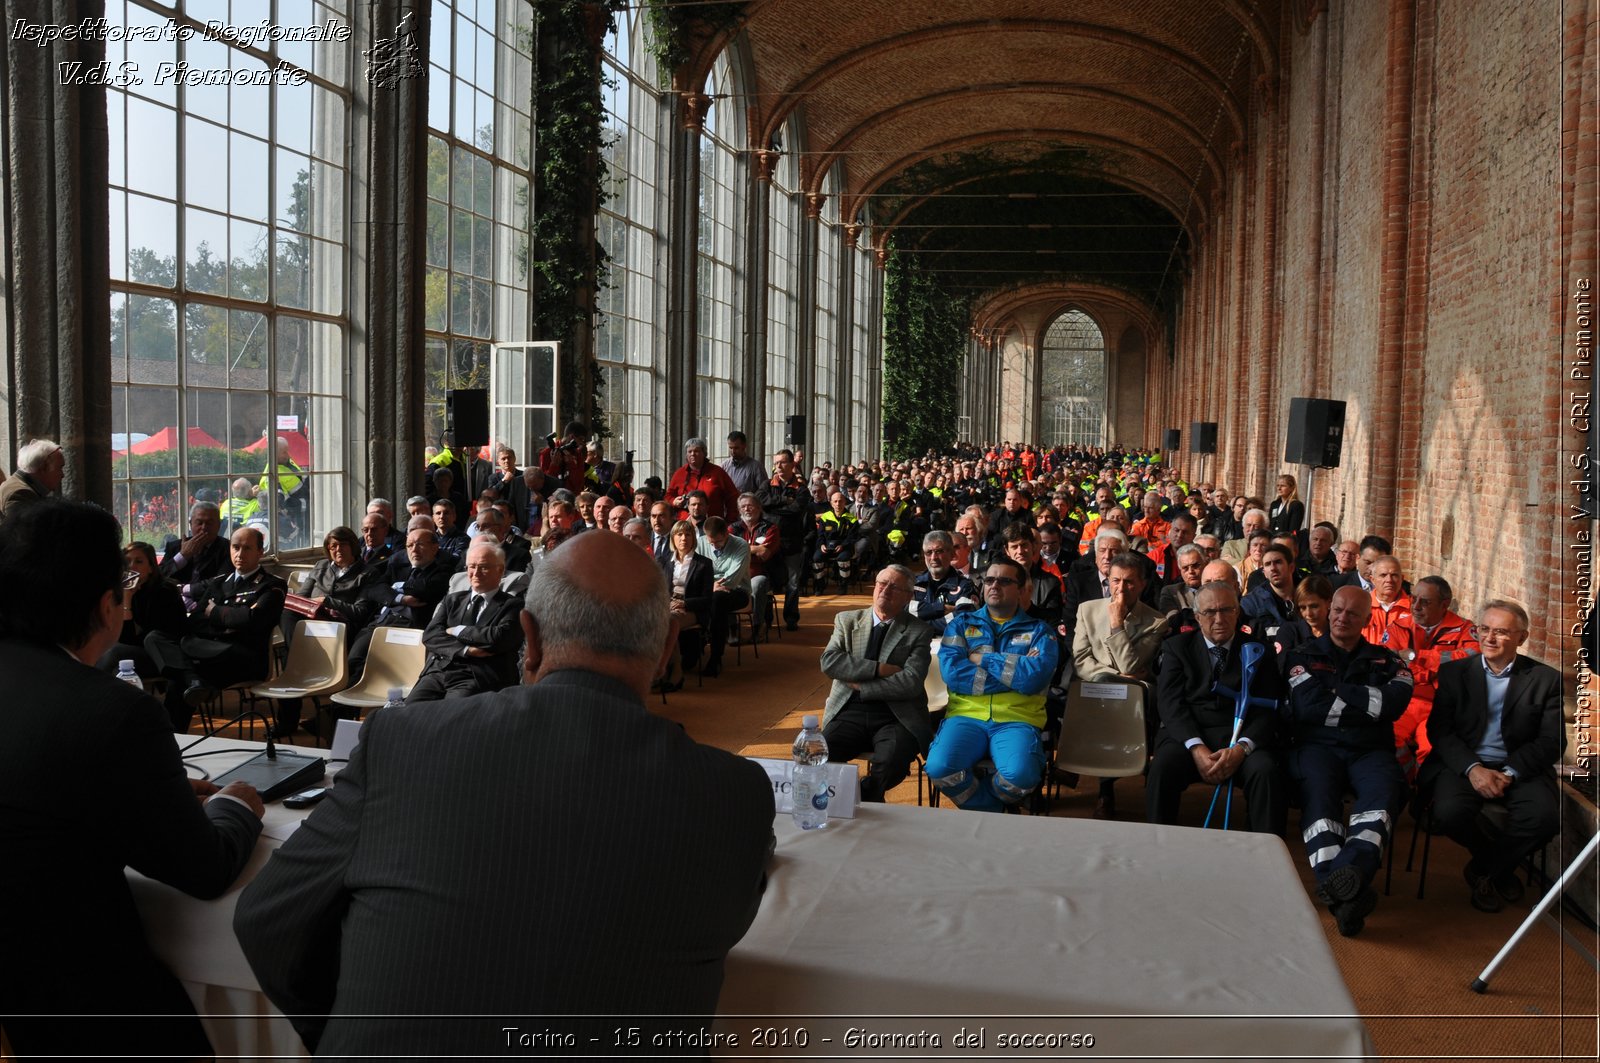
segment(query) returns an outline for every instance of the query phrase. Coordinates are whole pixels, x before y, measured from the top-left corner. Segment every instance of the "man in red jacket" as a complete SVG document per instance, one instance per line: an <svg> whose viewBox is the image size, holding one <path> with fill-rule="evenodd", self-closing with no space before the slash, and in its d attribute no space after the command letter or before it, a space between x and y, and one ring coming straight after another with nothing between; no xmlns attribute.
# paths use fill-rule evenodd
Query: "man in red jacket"
<svg viewBox="0 0 1600 1063"><path fill-rule="evenodd" d="M673 473L667 488L665 500L679 510L679 519L686 519L688 495L698 489L706 494L708 515L718 516L731 523L738 519L737 502L739 491L724 469L707 461L707 444L704 438L695 437L686 442L686 463Z"/></svg>
<svg viewBox="0 0 1600 1063"><path fill-rule="evenodd" d="M1452 591L1445 579L1439 576L1427 576L1418 581L1410 598L1412 615L1402 623L1408 648L1392 646L1409 664L1414 680L1413 694L1406 711L1395 724L1396 756L1409 778L1414 776L1417 768L1432 750L1426 724L1433 705L1441 664L1482 652L1472 623L1451 611Z"/></svg>
<svg viewBox="0 0 1600 1063"><path fill-rule="evenodd" d="M1370 568L1372 587L1372 605L1371 616L1362 634L1367 641L1402 653L1411 647L1405 640L1408 633L1404 624L1411 616L1411 601L1406 591L1399 559L1390 554L1374 559Z"/></svg>

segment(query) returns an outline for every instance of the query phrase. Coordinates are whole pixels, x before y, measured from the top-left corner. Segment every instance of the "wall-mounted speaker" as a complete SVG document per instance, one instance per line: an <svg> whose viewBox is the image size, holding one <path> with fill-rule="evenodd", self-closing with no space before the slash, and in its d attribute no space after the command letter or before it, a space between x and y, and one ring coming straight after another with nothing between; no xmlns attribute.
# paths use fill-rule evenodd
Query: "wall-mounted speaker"
<svg viewBox="0 0 1600 1063"><path fill-rule="evenodd" d="M1291 399L1289 413L1285 459L1287 463L1308 465L1319 468L1337 468L1341 461L1346 405L1345 401L1300 397Z"/></svg>
<svg viewBox="0 0 1600 1063"><path fill-rule="evenodd" d="M1190 444L1190 451L1195 454L1215 454L1217 449L1217 422L1207 422L1197 421L1191 423Z"/></svg>
<svg viewBox="0 0 1600 1063"><path fill-rule="evenodd" d="M1164 430L1162 448L1164 452L1170 452L1178 450L1181 446L1181 430L1174 428L1169 428Z"/></svg>

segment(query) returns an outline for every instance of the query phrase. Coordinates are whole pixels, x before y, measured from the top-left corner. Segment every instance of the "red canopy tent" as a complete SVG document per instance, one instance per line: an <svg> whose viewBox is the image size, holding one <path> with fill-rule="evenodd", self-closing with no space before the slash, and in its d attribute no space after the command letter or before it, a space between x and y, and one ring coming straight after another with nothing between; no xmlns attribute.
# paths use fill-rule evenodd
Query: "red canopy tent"
<svg viewBox="0 0 1600 1063"><path fill-rule="evenodd" d="M309 441L303 433L298 431L279 431L274 434L287 439L291 460L302 469L310 468L310 448ZM263 436L242 450L249 452L259 452L265 450L267 443L267 436Z"/></svg>
<svg viewBox="0 0 1600 1063"><path fill-rule="evenodd" d="M175 449L178 441L177 428L169 426L139 442L131 445L127 451L113 452L113 456L121 456L125 454L145 455ZM187 445L192 448L197 447L207 447L225 449L225 445L199 427L188 427L187 432Z"/></svg>

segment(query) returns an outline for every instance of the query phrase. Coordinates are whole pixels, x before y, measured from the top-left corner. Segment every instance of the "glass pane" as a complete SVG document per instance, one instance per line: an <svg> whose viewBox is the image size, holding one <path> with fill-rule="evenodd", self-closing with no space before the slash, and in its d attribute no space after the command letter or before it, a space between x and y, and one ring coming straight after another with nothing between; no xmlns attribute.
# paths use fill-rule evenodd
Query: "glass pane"
<svg viewBox="0 0 1600 1063"><path fill-rule="evenodd" d="M127 341L130 381L140 383L177 384L176 304L170 299L131 295L127 298L125 318L121 324ZM113 332L119 331L114 319Z"/></svg>

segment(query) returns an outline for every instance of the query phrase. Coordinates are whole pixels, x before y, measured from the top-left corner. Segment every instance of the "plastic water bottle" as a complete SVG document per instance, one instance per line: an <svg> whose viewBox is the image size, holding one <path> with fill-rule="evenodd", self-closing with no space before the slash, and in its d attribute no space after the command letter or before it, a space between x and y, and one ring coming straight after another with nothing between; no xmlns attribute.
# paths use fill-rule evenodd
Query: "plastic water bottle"
<svg viewBox="0 0 1600 1063"><path fill-rule="evenodd" d="M791 778L792 813L795 824L804 830L826 828L828 815L829 783L826 765L828 761L828 749L816 715L808 714L803 716L801 731L795 740L792 749L794 765Z"/></svg>
<svg viewBox="0 0 1600 1063"><path fill-rule="evenodd" d="M144 691L144 684L136 672L133 660L124 659L118 661L118 667L116 678L127 683L140 690Z"/></svg>
<svg viewBox="0 0 1600 1063"><path fill-rule="evenodd" d="M389 687L386 692L385 709L392 708L399 708L404 704L405 692L403 688L397 687Z"/></svg>

